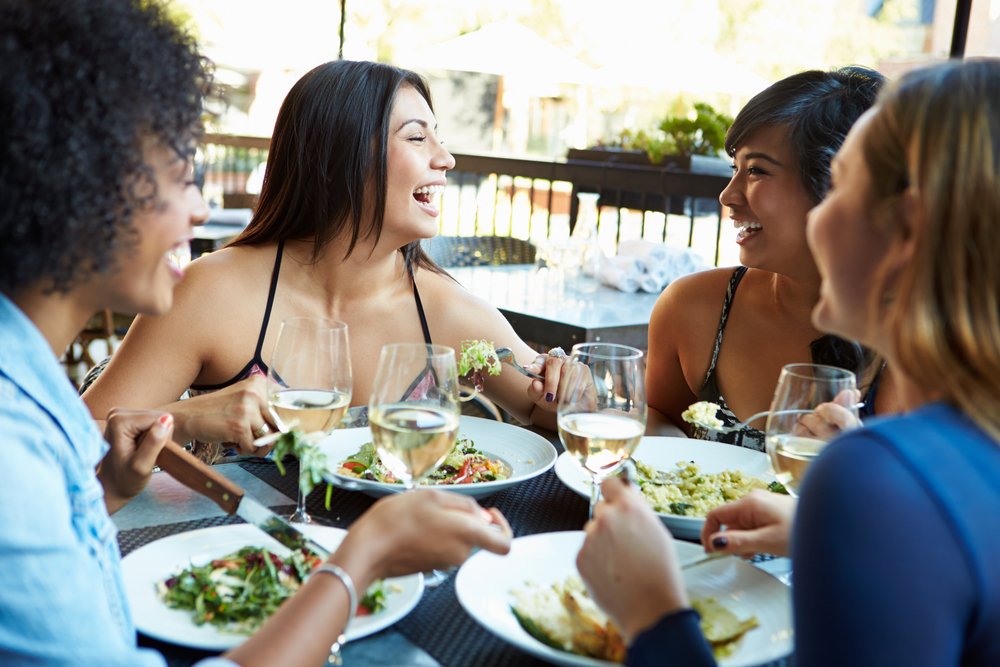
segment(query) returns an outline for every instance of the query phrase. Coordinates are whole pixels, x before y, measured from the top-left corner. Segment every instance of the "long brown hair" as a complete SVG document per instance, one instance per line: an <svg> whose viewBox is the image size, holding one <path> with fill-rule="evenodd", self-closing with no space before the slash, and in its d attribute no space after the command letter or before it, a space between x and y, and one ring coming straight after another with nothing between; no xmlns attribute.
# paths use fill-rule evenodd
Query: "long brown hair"
<svg viewBox="0 0 1000 667"><path fill-rule="evenodd" d="M351 254L360 238L372 236L378 241L384 221L387 180L387 142L390 114L398 89L405 84L413 87L433 110L428 84L415 72L380 63L338 60L320 65L303 76L290 90L279 111L269 149L267 166L258 204L250 224L230 245L255 245L289 239L313 239L313 262L330 241L347 234L349 242L345 256ZM400 249L408 264L439 270L422 251L417 241ZM371 198L372 219L365 220L366 192Z"/></svg>
<svg viewBox="0 0 1000 667"><path fill-rule="evenodd" d="M1000 60L986 59L947 63L911 72L888 90L863 137L862 151L872 177L871 195L878 224L891 233L901 226L900 197L915 192L922 214L912 233L915 253L911 262L897 273L888 288L893 294L883 311L900 368L911 380L934 389L1000 442L1000 162Z"/></svg>

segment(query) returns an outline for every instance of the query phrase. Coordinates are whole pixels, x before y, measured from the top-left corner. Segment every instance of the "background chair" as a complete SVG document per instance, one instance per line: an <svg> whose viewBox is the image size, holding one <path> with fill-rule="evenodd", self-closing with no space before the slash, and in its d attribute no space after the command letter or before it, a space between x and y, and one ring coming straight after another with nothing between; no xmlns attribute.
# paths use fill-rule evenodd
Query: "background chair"
<svg viewBox="0 0 1000 667"><path fill-rule="evenodd" d="M536 252L535 246L527 240L505 236L438 236L421 241L422 248L434 262L443 267L502 265L509 264L530 264L535 262Z"/></svg>

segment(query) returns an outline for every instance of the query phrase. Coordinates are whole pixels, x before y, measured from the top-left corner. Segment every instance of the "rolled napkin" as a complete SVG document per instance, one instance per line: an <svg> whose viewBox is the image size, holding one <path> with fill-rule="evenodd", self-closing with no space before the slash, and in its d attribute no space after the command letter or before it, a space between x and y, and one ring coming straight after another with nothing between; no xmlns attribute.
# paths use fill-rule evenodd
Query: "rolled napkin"
<svg viewBox="0 0 1000 667"><path fill-rule="evenodd" d="M602 283L623 292L634 293L640 288L639 281L643 274L641 263L635 257L627 257L617 256L615 257L605 257L601 263L600 278Z"/></svg>
<svg viewBox="0 0 1000 667"><path fill-rule="evenodd" d="M639 239L619 241L617 252L618 256L622 256L635 257L643 263L644 268L648 271L660 265L668 257L668 247L661 243Z"/></svg>

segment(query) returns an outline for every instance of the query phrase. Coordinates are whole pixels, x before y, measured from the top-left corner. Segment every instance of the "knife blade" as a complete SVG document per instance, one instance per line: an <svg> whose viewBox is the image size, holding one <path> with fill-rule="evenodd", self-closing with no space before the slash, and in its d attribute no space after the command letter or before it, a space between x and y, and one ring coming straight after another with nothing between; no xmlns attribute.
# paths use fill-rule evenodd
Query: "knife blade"
<svg viewBox="0 0 1000 667"><path fill-rule="evenodd" d="M307 536L288 521L245 493L243 489L176 443L171 441L161 451L156 462L158 466L187 487L209 498L229 515L236 515L290 549L308 549L325 560L331 552Z"/></svg>
<svg viewBox="0 0 1000 667"><path fill-rule="evenodd" d="M681 570L685 570L693 568L712 561L732 556L730 554L719 552L712 552L681 564Z"/></svg>

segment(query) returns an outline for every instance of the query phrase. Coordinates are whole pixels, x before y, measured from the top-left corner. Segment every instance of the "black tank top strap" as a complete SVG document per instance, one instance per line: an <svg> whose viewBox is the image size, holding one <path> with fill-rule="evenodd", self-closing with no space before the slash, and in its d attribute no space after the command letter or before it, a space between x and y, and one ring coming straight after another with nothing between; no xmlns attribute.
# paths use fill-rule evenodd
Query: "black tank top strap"
<svg viewBox="0 0 1000 667"><path fill-rule="evenodd" d="M271 281L264 315L255 351L254 360L263 366L262 354L264 341L271 313L279 277L281 261L283 253L283 245L284 241L280 240L277 245L276 257L272 272Z"/></svg>
<svg viewBox="0 0 1000 667"><path fill-rule="evenodd" d="M432 344L432 341L426 317L423 309L421 300L413 273L412 266L409 270L411 282L416 305L424 337L425 343L429 345Z"/></svg>
<svg viewBox="0 0 1000 667"><path fill-rule="evenodd" d="M212 391L225 388L249 377L257 371L266 373L268 368L262 357L263 345L271 313L278 280L283 252L283 241L279 241L277 245L276 258L273 266L269 291L263 318L254 355L238 373L228 380L219 384L205 385L191 385L191 391L196 392Z"/></svg>
<svg viewBox="0 0 1000 667"><path fill-rule="evenodd" d="M714 380L714 374L724 335L732 303L738 286L747 270L746 266L740 266L734 272L729 282L725 296L710 363L705 378L704 384L707 385Z"/></svg>

